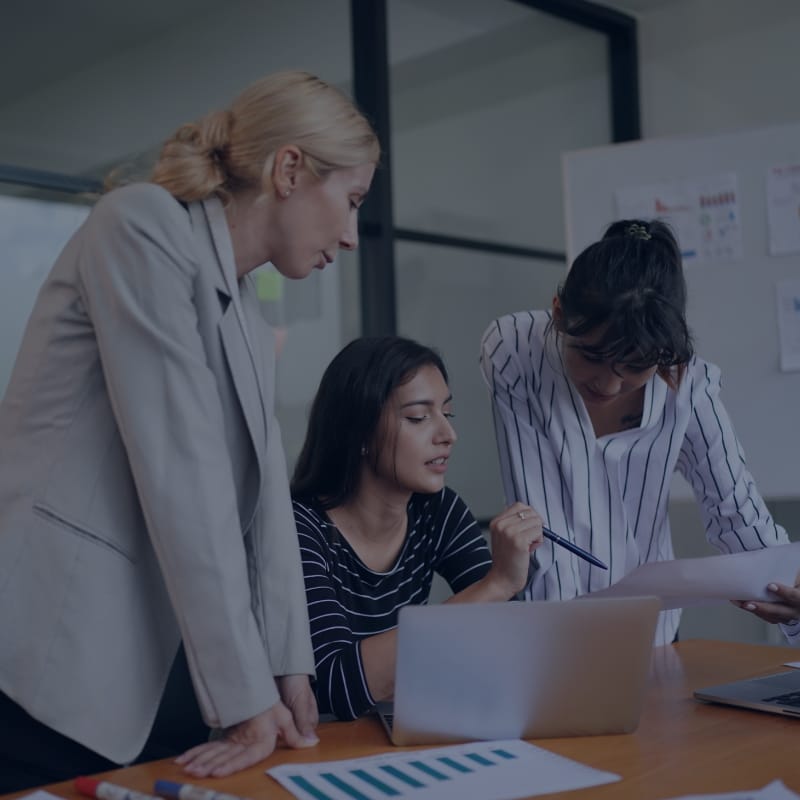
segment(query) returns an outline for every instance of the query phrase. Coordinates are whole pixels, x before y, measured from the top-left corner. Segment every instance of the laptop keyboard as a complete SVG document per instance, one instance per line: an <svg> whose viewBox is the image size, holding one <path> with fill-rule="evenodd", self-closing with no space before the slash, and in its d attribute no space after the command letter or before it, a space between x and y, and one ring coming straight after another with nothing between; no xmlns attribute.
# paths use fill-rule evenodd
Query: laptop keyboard
<svg viewBox="0 0 800 800"><path fill-rule="evenodd" d="M796 707L800 707L800 690L766 698L764 698L764 702L786 705Z"/></svg>

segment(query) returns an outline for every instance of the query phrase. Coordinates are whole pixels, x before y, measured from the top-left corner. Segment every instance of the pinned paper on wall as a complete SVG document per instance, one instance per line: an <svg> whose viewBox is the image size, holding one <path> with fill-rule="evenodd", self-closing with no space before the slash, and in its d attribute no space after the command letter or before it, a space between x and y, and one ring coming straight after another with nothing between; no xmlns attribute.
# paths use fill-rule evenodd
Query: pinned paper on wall
<svg viewBox="0 0 800 800"><path fill-rule="evenodd" d="M770 255L777 255L800 252L800 163L770 167L767 172L767 199L769 250Z"/></svg>
<svg viewBox="0 0 800 800"><path fill-rule="evenodd" d="M800 370L800 279L777 281L776 286L777 314L780 344L780 367L782 371L793 371Z"/></svg>
<svg viewBox="0 0 800 800"><path fill-rule="evenodd" d="M684 263L721 262L741 259L743 252L737 179L733 172L672 182L619 188L614 195L619 219L639 218L663 220L671 225L679 241Z"/></svg>

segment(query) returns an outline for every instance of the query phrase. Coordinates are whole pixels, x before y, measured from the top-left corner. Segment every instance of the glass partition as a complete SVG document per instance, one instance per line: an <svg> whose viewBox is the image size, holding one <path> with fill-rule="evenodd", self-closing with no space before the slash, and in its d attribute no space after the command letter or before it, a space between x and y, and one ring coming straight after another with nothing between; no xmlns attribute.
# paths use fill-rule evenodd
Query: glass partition
<svg viewBox="0 0 800 800"><path fill-rule="evenodd" d="M607 37L508 0L437 1L431 4L389 3L391 74L392 168L396 227L564 251L561 152L610 142ZM424 29L430 50L420 53L415 31ZM461 32L454 42L453 30Z"/></svg>
<svg viewBox="0 0 800 800"><path fill-rule="evenodd" d="M548 308L558 283L563 279L565 268L563 264L410 243L398 243L397 250L398 317L400 333L437 348L445 360L454 397L455 425L459 438L448 468L447 482L461 494L478 518L489 519L502 509L503 499L488 391L479 369L478 356L482 335L494 318L513 311Z"/></svg>

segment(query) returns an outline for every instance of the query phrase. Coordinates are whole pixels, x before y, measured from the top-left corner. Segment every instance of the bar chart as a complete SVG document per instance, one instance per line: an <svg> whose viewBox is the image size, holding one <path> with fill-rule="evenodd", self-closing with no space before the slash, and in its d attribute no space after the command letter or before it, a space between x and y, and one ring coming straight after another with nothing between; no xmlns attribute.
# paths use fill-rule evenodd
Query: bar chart
<svg viewBox="0 0 800 800"><path fill-rule="evenodd" d="M481 742L424 750L398 750L366 758L306 764L283 764L266 772L301 800L388 800L392 798L435 799L440 800L474 798L511 799L549 792L570 790L619 780L618 775L600 771L519 740L505 741Z"/></svg>

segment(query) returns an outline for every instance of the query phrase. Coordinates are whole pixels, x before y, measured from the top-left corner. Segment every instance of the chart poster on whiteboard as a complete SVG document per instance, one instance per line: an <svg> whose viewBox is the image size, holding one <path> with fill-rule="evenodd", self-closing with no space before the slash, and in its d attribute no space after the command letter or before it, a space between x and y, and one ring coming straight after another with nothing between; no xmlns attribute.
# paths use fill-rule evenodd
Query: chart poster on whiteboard
<svg viewBox="0 0 800 800"><path fill-rule="evenodd" d="M618 218L662 219L670 224L677 236L685 263L716 263L742 259L743 253L737 181L735 173L723 174L656 184L624 187L616 190L615 197Z"/></svg>
<svg viewBox="0 0 800 800"><path fill-rule="evenodd" d="M767 200L770 255L779 255L800 252L800 163L772 166L767 172Z"/></svg>

